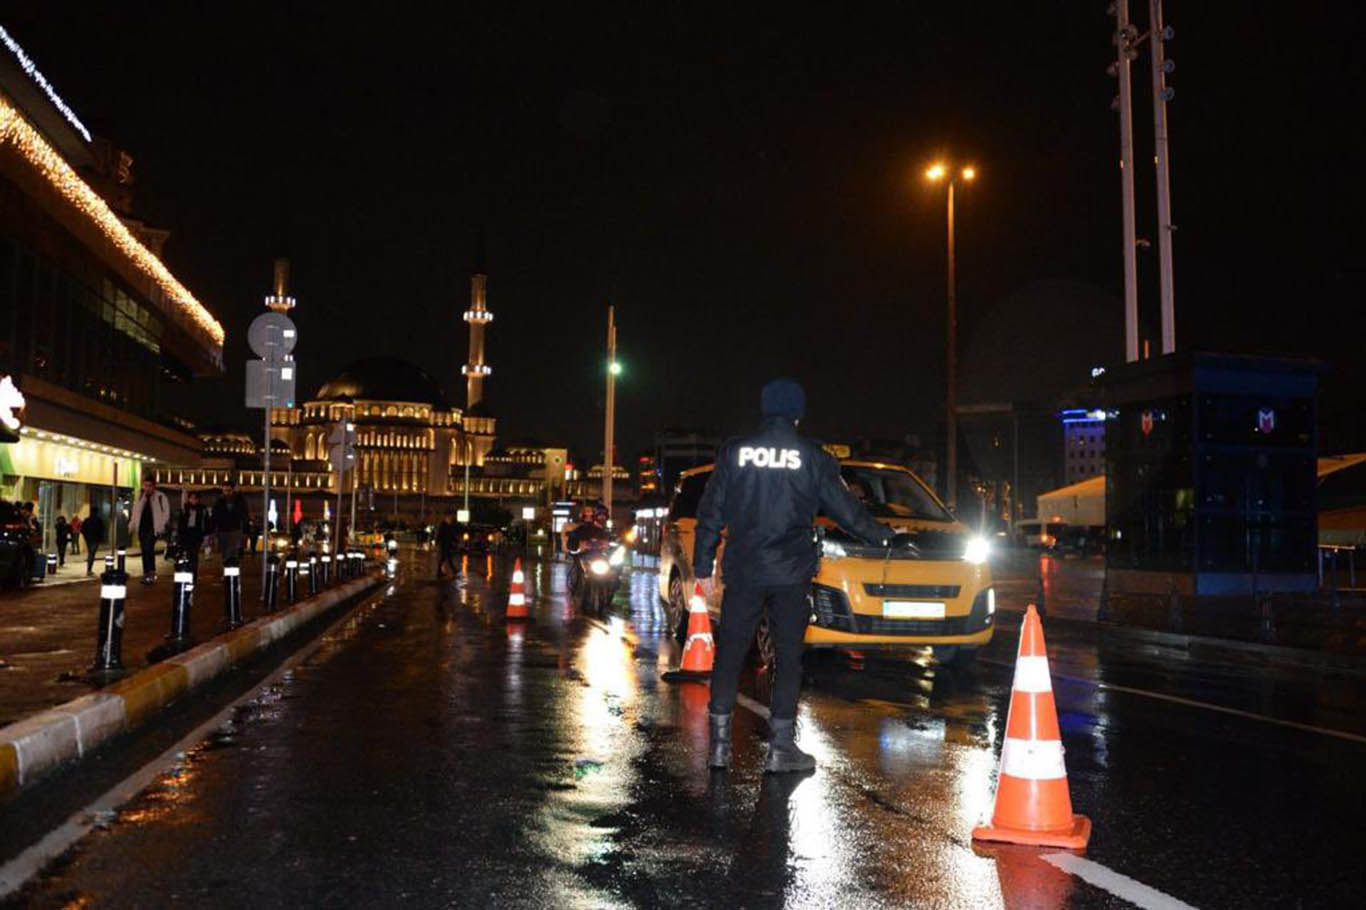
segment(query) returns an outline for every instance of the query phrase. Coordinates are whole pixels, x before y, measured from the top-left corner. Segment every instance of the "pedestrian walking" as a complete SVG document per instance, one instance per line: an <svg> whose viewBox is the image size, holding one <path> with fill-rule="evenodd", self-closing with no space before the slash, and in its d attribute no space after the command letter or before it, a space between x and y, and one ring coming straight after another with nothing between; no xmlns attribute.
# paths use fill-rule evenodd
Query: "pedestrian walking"
<svg viewBox="0 0 1366 910"><path fill-rule="evenodd" d="M805 392L794 379L776 379L761 390L762 423L757 433L727 441L721 447L697 510L694 572L709 599L715 591L714 561L724 528L727 537L722 566L725 580L719 635L711 680L709 765L715 769L729 767L732 714L737 695L738 677L760 619L766 613L776 651L766 772L811 771L815 766L814 758L796 747L795 720L801 677L800 660L810 611L809 598L818 558L812 523L819 510L851 534L873 543L889 542L896 532L875 521L842 481L837 460L813 440L799 435L796 426L805 413Z"/></svg>
<svg viewBox="0 0 1366 910"><path fill-rule="evenodd" d="M452 576L459 575L455 561L457 538L457 531L455 523L449 514L443 517L436 532L436 540L439 552L439 560L437 578L443 577L445 565L450 564Z"/></svg>
<svg viewBox="0 0 1366 910"><path fill-rule="evenodd" d="M142 584L152 585L156 579L155 550L157 540L165 536L169 528L170 514L170 505L168 497L158 489L152 479L144 479L138 496L133 505L129 526L130 535L139 540L143 569Z"/></svg>
<svg viewBox="0 0 1366 910"><path fill-rule="evenodd" d="M105 529L104 522L97 512L93 511L81 522L81 534L86 545L87 557L87 576L93 575L93 565L98 547L104 541Z"/></svg>
<svg viewBox="0 0 1366 910"><path fill-rule="evenodd" d="M220 496L213 506L211 513L211 521L212 527L217 536L220 555L224 561L241 556L245 531L249 525L250 518L246 501L237 491L235 482L230 479L223 483Z"/></svg>
<svg viewBox="0 0 1366 910"><path fill-rule="evenodd" d="M72 531L64 516L58 515L54 524L54 529L58 554L58 566L64 566L66 552L72 537Z"/></svg>
<svg viewBox="0 0 1366 910"><path fill-rule="evenodd" d="M75 555L80 555L80 545L82 526L82 521L79 515L73 515L69 523L71 535L70 539L71 547L71 552Z"/></svg>
<svg viewBox="0 0 1366 910"><path fill-rule="evenodd" d="M246 544L248 553L253 556L257 553L257 531L255 523L248 517L246 524Z"/></svg>
<svg viewBox="0 0 1366 910"><path fill-rule="evenodd" d="M209 514L207 507L202 504L199 492L193 490L188 492L185 506L181 512L177 529L177 538L184 557L190 562L190 571L196 576L202 544L208 532Z"/></svg>

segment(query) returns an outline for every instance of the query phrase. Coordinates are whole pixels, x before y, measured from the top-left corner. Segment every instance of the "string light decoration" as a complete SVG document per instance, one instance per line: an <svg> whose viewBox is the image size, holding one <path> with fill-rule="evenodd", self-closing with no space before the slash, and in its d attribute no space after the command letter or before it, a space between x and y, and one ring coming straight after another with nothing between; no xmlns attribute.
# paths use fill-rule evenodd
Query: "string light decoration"
<svg viewBox="0 0 1366 910"><path fill-rule="evenodd" d="M42 73L37 69L36 65L23 49L4 28L0 25L0 40L13 54L26 74L46 93L50 101L87 142L91 142L91 135L73 111L58 94Z"/></svg>
<svg viewBox="0 0 1366 910"><path fill-rule="evenodd" d="M6 98L0 95L0 149L10 145L75 209L93 222L117 249L154 282L175 307L214 342L220 357L225 334L221 325L212 315L171 273L161 261L139 241L95 191L91 189Z"/></svg>

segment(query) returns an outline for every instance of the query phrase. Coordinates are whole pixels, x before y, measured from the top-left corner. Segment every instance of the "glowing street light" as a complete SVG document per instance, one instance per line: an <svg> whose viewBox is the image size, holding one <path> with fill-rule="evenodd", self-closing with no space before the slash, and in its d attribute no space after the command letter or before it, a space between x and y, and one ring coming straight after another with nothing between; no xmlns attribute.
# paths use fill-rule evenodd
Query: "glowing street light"
<svg viewBox="0 0 1366 910"><path fill-rule="evenodd" d="M957 435L956 394L956 278L954 216L955 185L958 181L971 182L977 176L973 166L958 166L936 161L925 170L925 178L931 182L945 181L947 185L947 281L946 382L946 449L945 498L951 509L956 506Z"/></svg>
<svg viewBox="0 0 1366 910"><path fill-rule="evenodd" d="M609 372L614 376L620 375L622 371L622 367L621 363L617 361L613 361L609 366Z"/></svg>

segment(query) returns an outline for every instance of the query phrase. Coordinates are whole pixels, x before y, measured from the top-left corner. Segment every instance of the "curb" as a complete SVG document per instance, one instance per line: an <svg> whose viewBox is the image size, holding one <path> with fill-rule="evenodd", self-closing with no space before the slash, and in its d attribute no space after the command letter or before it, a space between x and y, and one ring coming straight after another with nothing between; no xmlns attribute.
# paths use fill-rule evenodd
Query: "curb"
<svg viewBox="0 0 1366 910"><path fill-rule="evenodd" d="M165 706L217 676L242 659L278 641L337 604L367 592L383 583L382 576L372 575L345 583L275 614L264 616L182 653L137 672L105 688L0 728L0 800L5 800L60 765L79 758L115 736L140 726Z"/></svg>

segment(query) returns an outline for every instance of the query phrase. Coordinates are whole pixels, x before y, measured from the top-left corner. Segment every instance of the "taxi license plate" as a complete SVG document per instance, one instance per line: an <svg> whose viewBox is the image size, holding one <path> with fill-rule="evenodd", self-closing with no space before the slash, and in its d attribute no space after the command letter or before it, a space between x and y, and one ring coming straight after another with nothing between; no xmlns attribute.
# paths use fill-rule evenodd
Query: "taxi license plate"
<svg viewBox="0 0 1366 910"><path fill-rule="evenodd" d="M883 614L885 618L908 619L944 619L946 612L945 604L941 602L888 600L883 602Z"/></svg>

